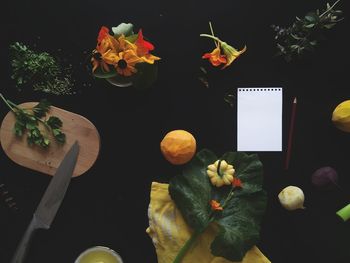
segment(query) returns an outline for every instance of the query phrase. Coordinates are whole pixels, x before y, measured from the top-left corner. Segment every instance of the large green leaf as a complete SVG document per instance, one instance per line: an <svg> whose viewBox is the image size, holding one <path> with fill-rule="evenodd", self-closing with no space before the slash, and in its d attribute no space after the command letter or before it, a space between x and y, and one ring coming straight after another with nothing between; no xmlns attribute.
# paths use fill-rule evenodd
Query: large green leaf
<svg viewBox="0 0 350 263"><path fill-rule="evenodd" d="M266 195L264 191L260 191L244 196L234 196L222 212L217 216L216 221L221 229L212 243L211 247L213 255L220 256L233 261L241 261L248 250L252 248L259 240L260 224L261 218L265 211L267 199Z"/></svg>
<svg viewBox="0 0 350 263"><path fill-rule="evenodd" d="M215 222L219 227L219 232L212 243L211 247L213 255L225 257L226 259L234 261L241 261L248 250L259 241L260 222L266 206L266 195L262 188L262 164L256 155L248 155L244 153L238 153L230 152L223 155L220 159L224 160L233 165L236 171L235 176L239 178L243 184L243 189L234 190L234 195L226 204L223 211L212 212L209 204L212 199L219 201L222 206L232 188L231 186L226 186L218 188L212 185L206 173L207 166L219 159L213 153L208 150L201 150L185 167L182 173L171 179L169 187L169 193L179 209L188 225L193 228L196 232L202 232L210 223Z"/></svg>
<svg viewBox="0 0 350 263"><path fill-rule="evenodd" d="M208 226L210 209L209 203L211 199L211 189L206 176L202 176L206 172L206 168L203 162L216 161L216 156L208 151L204 150L196 155L183 171L182 174L172 178L169 185L169 192L172 198L180 210L188 225L197 230L202 231Z"/></svg>
<svg viewBox="0 0 350 263"><path fill-rule="evenodd" d="M233 165L235 172L235 177L239 178L244 184L244 188L240 191L237 192L237 195L243 195L252 193L257 192L262 190L263 178L263 167L257 155L255 154L248 155L248 154L240 152L228 152L220 158Z"/></svg>

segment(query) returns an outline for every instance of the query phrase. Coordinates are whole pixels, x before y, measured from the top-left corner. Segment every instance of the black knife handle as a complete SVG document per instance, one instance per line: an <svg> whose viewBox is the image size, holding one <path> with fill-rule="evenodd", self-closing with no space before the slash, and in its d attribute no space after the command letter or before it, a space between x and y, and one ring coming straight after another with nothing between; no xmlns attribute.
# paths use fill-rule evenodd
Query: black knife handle
<svg viewBox="0 0 350 263"><path fill-rule="evenodd" d="M26 230L26 231L21 240L17 248L14 256L12 259L11 263L23 263L28 249L29 244L34 232L39 228L41 228L41 224L40 223L36 218L34 214L33 218L30 223Z"/></svg>

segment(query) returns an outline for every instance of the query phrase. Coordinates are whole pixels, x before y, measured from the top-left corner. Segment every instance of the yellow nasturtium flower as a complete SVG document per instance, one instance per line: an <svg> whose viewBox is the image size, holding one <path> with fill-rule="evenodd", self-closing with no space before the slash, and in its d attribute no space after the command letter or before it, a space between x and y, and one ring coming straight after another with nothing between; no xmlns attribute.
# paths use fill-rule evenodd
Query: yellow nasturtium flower
<svg viewBox="0 0 350 263"><path fill-rule="evenodd" d="M135 52L136 54L137 50L137 46L126 39L124 35L121 35L117 40L118 45L117 47L117 51L122 51L131 50Z"/></svg>
<svg viewBox="0 0 350 263"><path fill-rule="evenodd" d="M149 42L143 39L142 30L139 31L136 41L133 44L128 38L123 35L117 37L109 34L109 29L103 25L100 30L97 40L97 45L95 49L92 53L91 61L93 66L93 72L100 67L105 72L110 72L114 67L118 74L127 77L138 71L135 66L138 63L143 63L154 64L154 61L160 60L160 58L149 53L149 51L154 49L154 46Z"/></svg>
<svg viewBox="0 0 350 263"><path fill-rule="evenodd" d="M115 69L117 70L118 74L125 76L130 76L138 70L135 67L136 64L142 62L142 59L138 57L134 51L130 49L118 53L118 54L115 61Z"/></svg>
<svg viewBox="0 0 350 263"><path fill-rule="evenodd" d="M154 64L154 61L159 60L162 58L153 55L149 53L141 57L142 61L147 63L150 64Z"/></svg>
<svg viewBox="0 0 350 263"><path fill-rule="evenodd" d="M239 51L225 42L221 42L220 45L224 54L226 57L227 61L225 65L224 65L222 69L226 68L228 66L237 58L247 50L247 48L245 45L243 49Z"/></svg>

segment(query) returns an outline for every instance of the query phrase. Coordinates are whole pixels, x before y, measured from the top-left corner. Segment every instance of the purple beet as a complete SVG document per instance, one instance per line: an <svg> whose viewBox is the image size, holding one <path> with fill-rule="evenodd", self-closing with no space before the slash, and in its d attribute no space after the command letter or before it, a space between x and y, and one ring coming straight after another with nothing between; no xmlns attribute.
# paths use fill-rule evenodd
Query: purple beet
<svg viewBox="0 0 350 263"><path fill-rule="evenodd" d="M338 175L335 169L327 166L328 167L322 167L316 170L312 175L312 182L316 187L323 188L328 188L331 186L337 186L338 179Z"/></svg>

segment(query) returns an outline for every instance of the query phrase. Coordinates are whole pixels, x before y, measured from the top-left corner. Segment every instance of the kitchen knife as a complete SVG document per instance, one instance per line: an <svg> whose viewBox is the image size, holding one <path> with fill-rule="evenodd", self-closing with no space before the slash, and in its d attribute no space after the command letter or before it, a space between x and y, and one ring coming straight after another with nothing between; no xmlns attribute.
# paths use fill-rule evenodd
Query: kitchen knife
<svg viewBox="0 0 350 263"><path fill-rule="evenodd" d="M48 186L33 216L32 220L27 228L25 233L16 251L11 263L23 263L29 243L33 234L35 230L40 229L49 229L52 222L62 202L69 184L76 164L79 151L79 146L77 142L75 142L69 151L65 156Z"/></svg>

